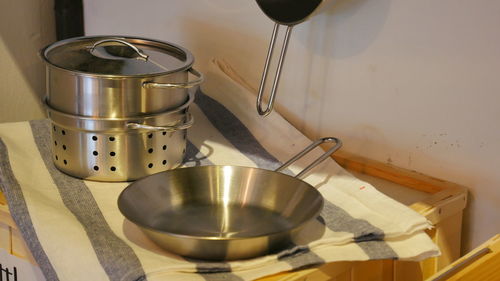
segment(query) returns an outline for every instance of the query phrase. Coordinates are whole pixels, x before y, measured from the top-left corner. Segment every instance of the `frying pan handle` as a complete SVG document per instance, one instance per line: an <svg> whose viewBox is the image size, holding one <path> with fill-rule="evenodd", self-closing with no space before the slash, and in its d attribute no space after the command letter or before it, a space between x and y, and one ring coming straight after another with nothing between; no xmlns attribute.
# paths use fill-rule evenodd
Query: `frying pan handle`
<svg viewBox="0 0 500 281"><path fill-rule="evenodd" d="M92 46L88 47L88 48L91 54L97 46L105 43L112 42L119 43L127 46L134 50L139 56L142 60L147 61L149 57L149 56L145 54L138 48L132 44L124 40L112 38L108 39L105 39L95 42Z"/></svg>
<svg viewBox="0 0 500 281"><path fill-rule="evenodd" d="M279 24L277 22L274 27L266 59L265 65L262 76L257 99L257 110L260 116L266 116L270 114L273 109L274 102L280 78L282 67L285 57L293 25L287 26L284 41L281 51L277 68L267 107L264 110L262 107L262 99L268 74L268 70L270 65L272 56L274 49L276 39L279 28Z"/></svg>
<svg viewBox="0 0 500 281"><path fill-rule="evenodd" d="M342 143L340 139L333 137L326 137L319 139L314 142L307 147L302 151L293 157L281 166L274 171L279 172L281 171L299 159L321 144L327 142L333 142L336 144L314 161L305 168L298 174L295 177L300 179L309 171L327 158L341 147Z"/></svg>

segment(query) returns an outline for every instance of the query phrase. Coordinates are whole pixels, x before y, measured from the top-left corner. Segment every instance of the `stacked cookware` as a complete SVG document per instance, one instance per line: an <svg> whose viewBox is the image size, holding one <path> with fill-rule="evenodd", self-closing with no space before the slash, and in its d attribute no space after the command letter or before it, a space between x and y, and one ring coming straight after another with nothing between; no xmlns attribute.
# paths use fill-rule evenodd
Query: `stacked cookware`
<svg viewBox="0 0 500 281"><path fill-rule="evenodd" d="M195 89L203 80L203 76L192 67L194 60L190 52L182 47L169 43L144 38L96 36L72 38L54 43L42 49L41 54L46 63L47 96L44 102L52 123L53 159L56 167L67 174L84 179L103 181L130 181L152 174L177 167L181 164L185 154L187 129L193 124L193 118L188 109L194 98ZM190 81L189 73L197 77Z"/></svg>

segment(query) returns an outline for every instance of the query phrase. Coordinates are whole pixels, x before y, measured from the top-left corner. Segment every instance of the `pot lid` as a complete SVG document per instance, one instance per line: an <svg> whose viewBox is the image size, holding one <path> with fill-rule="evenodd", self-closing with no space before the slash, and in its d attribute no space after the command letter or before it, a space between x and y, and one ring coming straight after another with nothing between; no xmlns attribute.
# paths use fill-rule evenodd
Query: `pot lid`
<svg viewBox="0 0 500 281"><path fill-rule="evenodd" d="M46 47L42 51L42 56L47 63L57 67L72 71L91 74L120 76L142 76L166 74L186 70L193 64L193 57L187 50L174 44L142 38L99 36L97 37L80 37L68 39L56 42Z"/></svg>

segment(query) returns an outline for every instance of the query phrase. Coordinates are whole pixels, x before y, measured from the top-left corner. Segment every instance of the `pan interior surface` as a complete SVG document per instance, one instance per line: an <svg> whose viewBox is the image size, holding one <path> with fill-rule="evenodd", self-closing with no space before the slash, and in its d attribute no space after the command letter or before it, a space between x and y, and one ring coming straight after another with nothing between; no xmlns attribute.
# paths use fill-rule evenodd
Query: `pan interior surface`
<svg viewBox="0 0 500 281"><path fill-rule="evenodd" d="M143 228L167 235L198 239L221 240L252 238L284 233L300 226L318 215L323 205L322 196L316 189L301 180L279 173L262 169L230 166L204 166L165 171L136 181L125 189L120 196L118 202L119 208L126 218Z"/></svg>
<svg viewBox="0 0 500 281"><path fill-rule="evenodd" d="M160 213L155 217L151 218L151 227L157 230L184 235L220 238L243 237L254 237L262 235L262 229L269 233L275 233L289 229L293 226L293 222L283 217L278 213L261 207L253 206L238 205L234 204L226 205L219 203L217 204L188 204L176 210L170 210L164 213Z"/></svg>

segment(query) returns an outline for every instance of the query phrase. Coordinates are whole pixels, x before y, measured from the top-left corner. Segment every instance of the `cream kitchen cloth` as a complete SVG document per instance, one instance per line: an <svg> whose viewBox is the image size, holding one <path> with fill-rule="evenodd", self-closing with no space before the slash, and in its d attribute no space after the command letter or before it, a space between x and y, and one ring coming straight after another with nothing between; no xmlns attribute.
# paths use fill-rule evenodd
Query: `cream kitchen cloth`
<svg viewBox="0 0 500 281"><path fill-rule="evenodd" d="M123 217L117 207L117 197L128 183L109 183L86 181L67 176L54 167L51 151L53 143L50 136L50 124L48 120L0 124L0 185L7 198L12 215L37 262L48 280L249 280L288 270L335 261L348 260L389 259L419 260L439 254L439 250L424 232L429 225L425 218L407 207L382 194L369 184L352 176L331 159L326 160L307 175L304 180L317 187L325 199L325 206L320 216L309 225L308 229L295 245L278 253L247 260L224 262L208 262L183 258L164 251L153 243L134 225ZM187 156L185 166L204 165L236 165L274 169L311 142L276 112L263 119L255 113L255 97L231 79L214 63L207 74L207 80L202 91L197 93L196 102L189 108L195 118L195 125L188 130ZM295 174L323 152L319 147L304 159L288 168L287 173Z"/></svg>

